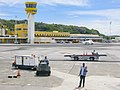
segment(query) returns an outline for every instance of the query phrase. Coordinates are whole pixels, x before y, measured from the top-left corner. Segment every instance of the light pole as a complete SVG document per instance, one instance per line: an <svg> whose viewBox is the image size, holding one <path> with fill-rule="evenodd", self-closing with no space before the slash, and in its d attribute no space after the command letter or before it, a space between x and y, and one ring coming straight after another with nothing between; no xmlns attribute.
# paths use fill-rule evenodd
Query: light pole
<svg viewBox="0 0 120 90"><path fill-rule="evenodd" d="M17 44L18 43L17 38L17 16L15 16L16 20L15 21L15 42L13 43Z"/></svg>
<svg viewBox="0 0 120 90"><path fill-rule="evenodd" d="M110 20L110 41L111 39L111 26L112 22Z"/></svg>

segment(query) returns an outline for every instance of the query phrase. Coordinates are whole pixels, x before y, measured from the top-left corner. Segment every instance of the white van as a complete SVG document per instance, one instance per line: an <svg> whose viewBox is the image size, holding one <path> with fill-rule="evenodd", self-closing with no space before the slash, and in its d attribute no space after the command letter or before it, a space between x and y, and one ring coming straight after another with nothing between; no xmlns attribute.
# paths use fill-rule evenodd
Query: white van
<svg viewBox="0 0 120 90"><path fill-rule="evenodd" d="M86 45L93 45L95 43L91 40L88 40L81 42Z"/></svg>

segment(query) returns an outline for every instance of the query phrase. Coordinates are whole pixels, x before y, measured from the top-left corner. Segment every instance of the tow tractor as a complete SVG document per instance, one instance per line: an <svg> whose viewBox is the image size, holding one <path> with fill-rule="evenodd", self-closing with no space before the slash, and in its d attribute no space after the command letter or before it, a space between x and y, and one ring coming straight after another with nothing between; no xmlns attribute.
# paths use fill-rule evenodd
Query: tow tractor
<svg viewBox="0 0 120 90"><path fill-rule="evenodd" d="M82 54L78 55L74 54L70 55L71 54L67 55L64 55L64 57L70 57L71 59L78 60L92 60L90 61L98 60L100 56L108 56L105 54L93 53L89 54Z"/></svg>
<svg viewBox="0 0 120 90"><path fill-rule="evenodd" d="M46 75L50 76L51 72L51 68L50 68L49 64L48 64L43 60L42 59L38 66L36 70L36 76L45 75Z"/></svg>

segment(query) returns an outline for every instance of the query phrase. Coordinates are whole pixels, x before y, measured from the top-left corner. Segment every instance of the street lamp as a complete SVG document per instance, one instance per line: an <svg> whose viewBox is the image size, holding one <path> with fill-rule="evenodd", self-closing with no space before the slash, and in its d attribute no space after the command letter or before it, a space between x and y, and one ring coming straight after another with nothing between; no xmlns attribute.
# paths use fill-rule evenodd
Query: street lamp
<svg viewBox="0 0 120 90"><path fill-rule="evenodd" d="M111 39L111 26L112 22L110 20L110 41Z"/></svg>
<svg viewBox="0 0 120 90"><path fill-rule="evenodd" d="M15 16L16 20L15 21L15 42L13 43L18 44L17 37L17 16Z"/></svg>

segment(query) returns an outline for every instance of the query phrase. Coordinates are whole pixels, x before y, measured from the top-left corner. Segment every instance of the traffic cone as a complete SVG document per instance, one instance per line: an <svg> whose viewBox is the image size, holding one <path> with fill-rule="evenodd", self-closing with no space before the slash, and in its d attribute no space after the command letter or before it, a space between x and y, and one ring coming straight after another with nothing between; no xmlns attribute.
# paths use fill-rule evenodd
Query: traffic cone
<svg viewBox="0 0 120 90"><path fill-rule="evenodd" d="M20 77L21 76L20 73L20 69L18 69L18 73L17 76Z"/></svg>

